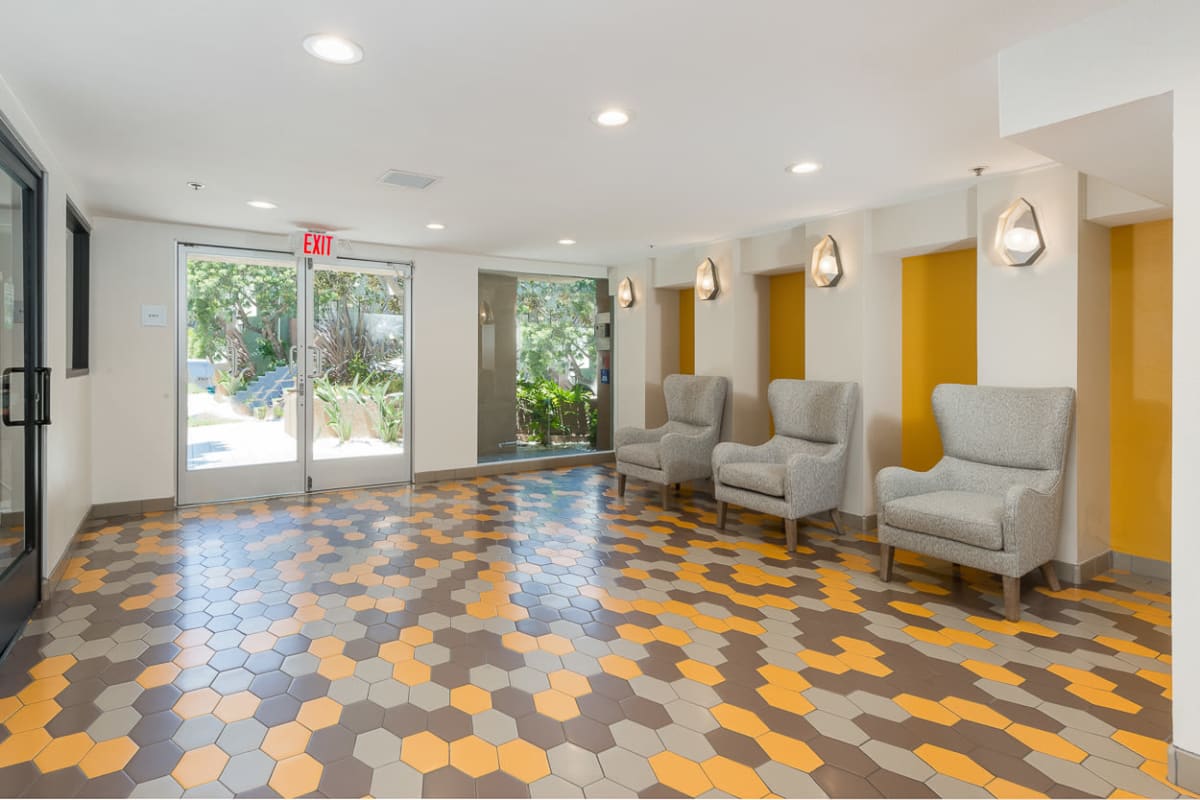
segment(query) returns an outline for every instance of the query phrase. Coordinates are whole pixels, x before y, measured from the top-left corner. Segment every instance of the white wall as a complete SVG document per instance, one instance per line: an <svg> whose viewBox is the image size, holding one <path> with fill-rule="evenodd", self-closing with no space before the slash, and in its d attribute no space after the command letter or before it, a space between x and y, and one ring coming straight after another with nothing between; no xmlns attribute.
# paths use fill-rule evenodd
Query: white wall
<svg viewBox="0 0 1200 800"><path fill-rule="evenodd" d="M84 376L67 379L67 298L66 203L67 195L86 214L86 199L76 189L37 128L6 83L0 77L0 112L48 173L46 186L45 297L45 362L52 368L52 423L47 430L45 505L45 527L42 546L43 564L47 575L56 566L70 544L72 536L90 509L92 481L90 464L92 377ZM94 298L92 331L97 329ZM93 343L91 350L94 358L97 349Z"/></svg>
<svg viewBox="0 0 1200 800"><path fill-rule="evenodd" d="M635 262L613 267L609 273L610 286L615 294L621 280L629 276L633 286L634 304L629 308L622 308L614 301L613 306L614 348L613 392L614 400L614 427L646 427L647 346L648 338L647 326L653 291L651 284L652 260L641 259Z"/></svg>
<svg viewBox="0 0 1200 800"><path fill-rule="evenodd" d="M175 496L174 443L176 439L175 398L176 340L174 323L178 242L284 250L291 246L285 236L98 217L93 234L93 281L95 302L94 413L103 424L95 426L92 441L93 501L99 503ZM353 243L352 252L356 258L413 262L413 445L415 473L464 467L476 464L478 270L607 277L607 268L414 250L383 245ZM166 305L171 322L164 328L140 327L141 304Z"/></svg>
<svg viewBox="0 0 1200 800"><path fill-rule="evenodd" d="M1193 75L1188 85L1177 85L1174 94L1174 160L1175 174L1173 256L1172 473L1172 576L1174 704L1174 745L1193 754L1200 754L1200 682L1185 677L1200 675L1200 583L1195 576L1200 573L1200 539L1195 530L1195 513L1190 504L1200 483L1200 419L1195 398L1200 397L1200 371L1196 364L1195 343L1200 342L1200 275L1200 163L1200 76ZM1200 781L1187 786L1200 791Z"/></svg>
<svg viewBox="0 0 1200 800"><path fill-rule="evenodd" d="M978 186L979 240L977 285L978 383L984 385L1047 387L1077 387L1079 184L1078 173L1060 166L1006 176L996 176ZM1046 244L1046 252L1036 264L1025 268L1005 267L993 252L995 225L999 216L1017 197L1025 197L1036 209ZM1077 431L1072 434L1068 454L1062 526L1057 559L1069 563L1079 563L1075 488Z"/></svg>

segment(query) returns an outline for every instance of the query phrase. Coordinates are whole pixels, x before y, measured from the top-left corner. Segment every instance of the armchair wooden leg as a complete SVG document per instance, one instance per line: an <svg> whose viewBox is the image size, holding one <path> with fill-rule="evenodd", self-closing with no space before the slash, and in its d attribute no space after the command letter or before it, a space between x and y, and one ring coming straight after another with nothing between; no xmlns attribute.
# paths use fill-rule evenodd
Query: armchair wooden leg
<svg viewBox="0 0 1200 800"><path fill-rule="evenodd" d="M880 565L879 569L881 581L890 582L892 576L892 572L894 559L894 547L890 545L880 544Z"/></svg>
<svg viewBox="0 0 1200 800"><path fill-rule="evenodd" d="M1002 576L1005 611L1005 616L1008 621L1015 622L1019 621L1020 617L1020 601L1021 581L1020 577Z"/></svg>
<svg viewBox="0 0 1200 800"><path fill-rule="evenodd" d="M790 552L795 552L797 547L798 537L798 520L794 519L785 519L785 534L787 549Z"/></svg>
<svg viewBox="0 0 1200 800"><path fill-rule="evenodd" d="M623 498L625 494L627 476L624 474L618 473L617 478L617 497Z"/></svg>
<svg viewBox="0 0 1200 800"><path fill-rule="evenodd" d="M839 536L844 536L844 530L842 526L842 522L840 513L838 509L834 508L829 511L830 517L836 531Z"/></svg>
<svg viewBox="0 0 1200 800"><path fill-rule="evenodd" d="M717 508L717 525L719 529L724 530L726 526L727 512L728 504L724 501L718 501Z"/></svg>
<svg viewBox="0 0 1200 800"><path fill-rule="evenodd" d="M669 501L670 486L664 483L661 487L661 506L663 510L667 510Z"/></svg>
<svg viewBox="0 0 1200 800"><path fill-rule="evenodd" d="M1061 585L1056 572L1051 562L1047 562L1041 566L1041 571L1046 582L1052 591L1057 592L1061 591Z"/></svg>

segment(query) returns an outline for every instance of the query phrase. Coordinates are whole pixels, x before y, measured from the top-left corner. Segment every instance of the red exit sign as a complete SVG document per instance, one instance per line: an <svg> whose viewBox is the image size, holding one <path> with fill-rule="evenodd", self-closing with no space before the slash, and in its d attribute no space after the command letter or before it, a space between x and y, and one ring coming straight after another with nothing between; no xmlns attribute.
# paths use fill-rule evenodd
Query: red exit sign
<svg viewBox="0 0 1200 800"><path fill-rule="evenodd" d="M315 232L304 232L302 240L302 255L311 257L320 256L333 256L335 235Z"/></svg>

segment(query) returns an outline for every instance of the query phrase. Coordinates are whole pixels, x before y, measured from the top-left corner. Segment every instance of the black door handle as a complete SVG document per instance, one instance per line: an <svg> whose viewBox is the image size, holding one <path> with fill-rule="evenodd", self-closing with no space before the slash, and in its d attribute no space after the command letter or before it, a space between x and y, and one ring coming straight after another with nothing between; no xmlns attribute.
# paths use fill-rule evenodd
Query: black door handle
<svg viewBox="0 0 1200 800"><path fill-rule="evenodd" d="M10 376L14 373L25 374L26 370L22 367L5 368L0 376L0 418L5 426L16 427L23 427L29 424L40 426L51 424L50 407L51 367L40 367L32 370L37 382L35 390L35 418L31 420L12 420L10 406L11 383Z"/></svg>
<svg viewBox="0 0 1200 800"><path fill-rule="evenodd" d="M51 424L50 410L51 406L51 367L38 367L33 371L37 377L36 402L36 417L33 421L33 425L44 426Z"/></svg>
<svg viewBox="0 0 1200 800"><path fill-rule="evenodd" d="M17 373L24 374L26 370L22 367L12 367L4 369L0 379L0 416L5 426L16 427L22 427L26 424L24 420L19 420L15 421L11 419L10 408L10 377L13 372Z"/></svg>

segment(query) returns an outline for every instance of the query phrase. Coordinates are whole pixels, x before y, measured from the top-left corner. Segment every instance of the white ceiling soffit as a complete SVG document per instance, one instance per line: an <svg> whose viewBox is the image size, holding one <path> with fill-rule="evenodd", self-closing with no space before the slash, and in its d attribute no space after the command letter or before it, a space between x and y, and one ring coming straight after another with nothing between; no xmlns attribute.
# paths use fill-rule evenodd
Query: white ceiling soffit
<svg viewBox="0 0 1200 800"><path fill-rule="evenodd" d="M1095 176L1167 207L1173 203L1173 102L1169 93L1114 107L1015 135L1011 139L1034 151L1086 174Z"/></svg>
<svg viewBox="0 0 1200 800"><path fill-rule="evenodd" d="M355 240L582 263L617 263L646 256L652 243L662 248L734 237L845 209L875 207L969 180L968 168L985 163L995 173L1043 164L1046 158L998 136L996 53L1040 29L1055 28L1117 4L1120 0L922 0L920 4L880 0L757 0L751 3L722 0L426 0L332 3L321 0L208 0L203 3L121 0L61 3L0 0L0 76L10 84L89 202L88 212L283 233L314 222ZM339 33L361 44L366 57L352 67L321 63L302 50L301 40L315 32ZM377 180L392 168L441 178L423 191L398 190ZM631 110L634 120L624 128L603 129L591 117L611 105ZM815 175L789 175L784 167L806 159L824 165ZM278 210L249 209L251 198L275 202ZM191 178L208 184L200 193L185 188Z"/></svg>

